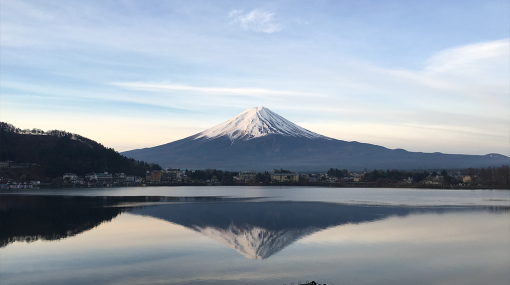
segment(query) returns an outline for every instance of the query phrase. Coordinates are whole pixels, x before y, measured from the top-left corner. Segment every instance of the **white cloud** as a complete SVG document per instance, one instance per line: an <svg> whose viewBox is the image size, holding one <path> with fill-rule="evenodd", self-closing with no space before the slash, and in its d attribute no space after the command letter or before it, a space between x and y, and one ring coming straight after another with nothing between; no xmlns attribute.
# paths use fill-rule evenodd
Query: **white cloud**
<svg viewBox="0 0 510 285"><path fill-rule="evenodd" d="M111 84L113 85L133 90L156 91L192 91L202 93L207 93L219 95L241 95L257 97L267 97L272 98L276 95L287 96L285 95L300 96L298 95L307 96L321 97L324 95L316 94L299 92L280 90L275 90L259 88L236 88L200 87L178 84L147 83L137 82L117 82Z"/></svg>
<svg viewBox="0 0 510 285"><path fill-rule="evenodd" d="M429 59L429 64L424 71L429 72L443 72L456 69L473 68L479 67L478 65L484 61L492 64L494 60L496 63L503 59L509 57L510 43L509 39L504 39L502 40L479 43L447 49L438 53Z"/></svg>
<svg viewBox="0 0 510 285"><path fill-rule="evenodd" d="M233 23L240 23L244 30L250 30L256 32L272 33L277 32L281 30L283 26L279 23L274 20L274 13L269 12L258 9L255 9L250 12L245 14L243 10L233 10L227 15L231 18L233 18Z"/></svg>
<svg viewBox="0 0 510 285"><path fill-rule="evenodd" d="M438 52L429 59L424 69L420 71L401 70L397 71L389 71L395 76L405 77L417 85L414 89L429 88L436 91L434 93L441 97L447 93L448 97L460 99L464 100L468 99L475 100L473 106L490 105L499 109L502 103L508 102L508 84L510 76L510 43L509 39L503 39L494 41L472 44L448 49Z"/></svg>

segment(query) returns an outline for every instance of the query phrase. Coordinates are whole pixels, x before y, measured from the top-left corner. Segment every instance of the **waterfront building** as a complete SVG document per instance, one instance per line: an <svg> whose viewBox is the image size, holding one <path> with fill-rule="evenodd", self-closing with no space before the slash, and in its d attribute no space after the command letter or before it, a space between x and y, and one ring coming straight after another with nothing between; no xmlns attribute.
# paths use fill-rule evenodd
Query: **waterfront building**
<svg viewBox="0 0 510 285"><path fill-rule="evenodd" d="M271 173L271 181L274 182L299 182L299 177L298 173Z"/></svg>
<svg viewBox="0 0 510 285"><path fill-rule="evenodd" d="M257 172L253 170L248 170L250 171L244 171L239 173L239 180L242 182L252 182L254 181L257 174Z"/></svg>
<svg viewBox="0 0 510 285"><path fill-rule="evenodd" d="M66 180L71 181L76 181L78 179L78 175L74 173L65 173L63 176L63 180L66 181Z"/></svg>

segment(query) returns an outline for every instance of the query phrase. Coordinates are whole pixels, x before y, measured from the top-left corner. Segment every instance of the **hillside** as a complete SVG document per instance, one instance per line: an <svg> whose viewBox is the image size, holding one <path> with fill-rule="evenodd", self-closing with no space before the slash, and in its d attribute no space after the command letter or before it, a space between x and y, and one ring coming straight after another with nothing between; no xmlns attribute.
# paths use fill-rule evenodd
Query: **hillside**
<svg viewBox="0 0 510 285"><path fill-rule="evenodd" d="M31 130L21 130L11 125L4 122L0 122L0 161L5 161L7 160L20 163L34 163L39 165L39 167L34 167L33 171L50 178L58 177L68 172L72 172L82 175L93 172L99 172L122 173L143 176L147 170L161 169L158 164L150 164L123 156L111 148L108 148L94 141L76 134L56 130L45 132L37 129Z"/></svg>

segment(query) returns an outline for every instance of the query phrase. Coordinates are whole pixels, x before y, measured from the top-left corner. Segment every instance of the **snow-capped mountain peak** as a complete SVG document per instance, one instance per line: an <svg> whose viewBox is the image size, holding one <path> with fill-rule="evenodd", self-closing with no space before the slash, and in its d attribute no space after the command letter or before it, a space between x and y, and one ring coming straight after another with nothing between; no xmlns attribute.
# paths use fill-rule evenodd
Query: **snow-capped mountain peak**
<svg viewBox="0 0 510 285"><path fill-rule="evenodd" d="M236 139L248 140L272 134L277 134L296 137L305 137L311 139L323 138L324 139L329 139L329 138L310 131L299 126L264 107L256 107L248 109L235 117L221 124L217 125L198 134L194 139L205 138L211 139L224 136L228 136L233 143Z"/></svg>

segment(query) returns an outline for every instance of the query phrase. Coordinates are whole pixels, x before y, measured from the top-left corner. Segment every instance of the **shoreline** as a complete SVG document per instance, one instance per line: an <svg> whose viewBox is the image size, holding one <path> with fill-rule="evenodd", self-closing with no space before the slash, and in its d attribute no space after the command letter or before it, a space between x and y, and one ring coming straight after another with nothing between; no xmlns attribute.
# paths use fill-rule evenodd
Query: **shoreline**
<svg viewBox="0 0 510 285"><path fill-rule="evenodd" d="M215 183L173 183L151 184L136 184L132 185L126 184L118 185L96 186L86 186L68 185L64 184L60 185L40 185L29 188L1 188L0 193L4 190L18 190L41 189L91 189L104 188L108 189L112 188L151 187L220 187L220 186L227 187L235 186L250 187L256 186L271 187L291 186L292 187L309 187L332 188L368 188L391 189L410 189L433 190L510 190L508 187L494 186L459 186L425 185L391 184L380 185L374 182L358 182L356 183L273 183L231 183L227 184Z"/></svg>

